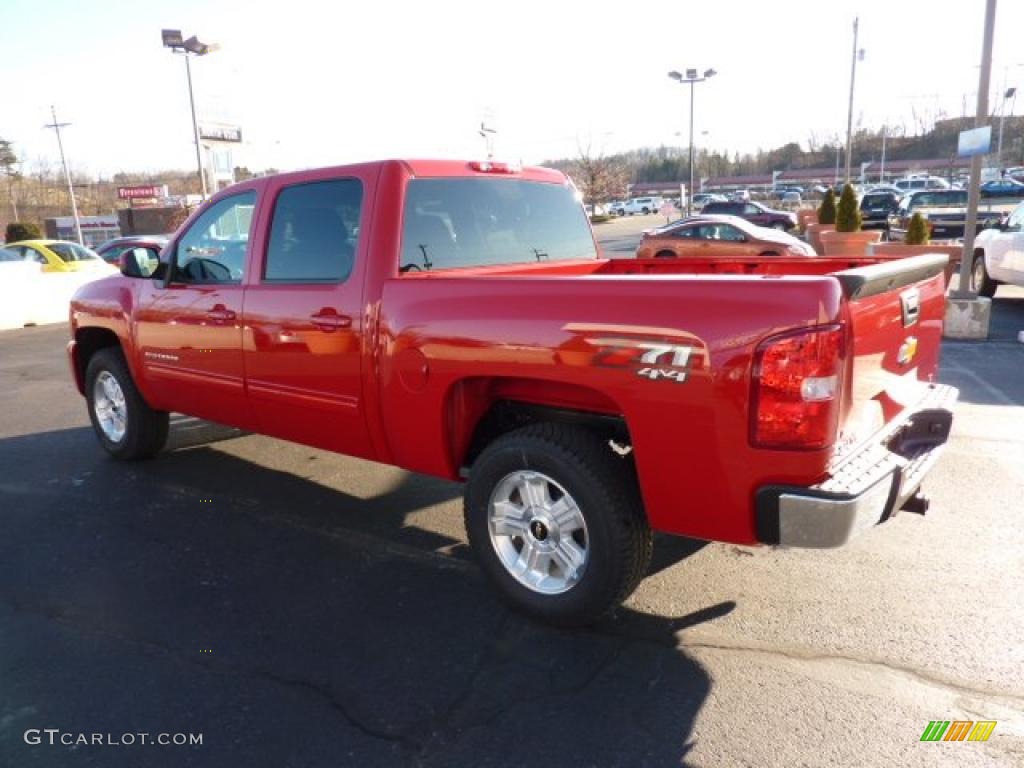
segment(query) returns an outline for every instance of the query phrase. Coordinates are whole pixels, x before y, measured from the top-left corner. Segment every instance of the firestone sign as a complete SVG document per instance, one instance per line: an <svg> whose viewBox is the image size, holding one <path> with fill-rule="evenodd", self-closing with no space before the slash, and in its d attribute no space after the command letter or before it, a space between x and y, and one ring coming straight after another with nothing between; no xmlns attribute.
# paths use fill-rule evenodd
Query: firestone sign
<svg viewBox="0 0 1024 768"><path fill-rule="evenodd" d="M119 199L126 199L130 200L139 199L146 199L167 197L168 193L168 189L166 185L138 185L134 186L117 187L117 192Z"/></svg>

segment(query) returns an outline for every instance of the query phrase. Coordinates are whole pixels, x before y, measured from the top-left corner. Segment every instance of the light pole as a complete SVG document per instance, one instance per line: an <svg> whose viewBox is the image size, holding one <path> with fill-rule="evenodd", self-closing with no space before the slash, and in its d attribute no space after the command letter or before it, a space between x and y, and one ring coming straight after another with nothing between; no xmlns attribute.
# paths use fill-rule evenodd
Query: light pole
<svg viewBox="0 0 1024 768"><path fill-rule="evenodd" d="M1002 150L1006 101L1012 98L1015 102L1011 102L1011 115L1012 117L1013 103L1015 103L1016 87L1011 87L1006 89L1002 100L997 147L997 160L996 165L998 169L1002 168L1001 154Z"/></svg>
<svg viewBox="0 0 1024 768"><path fill-rule="evenodd" d="M84 246L84 243L73 185L64 153L61 136L61 128L69 126L70 123L59 123L55 112L55 107L51 106L51 112L54 122L43 127L54 129L56 134L63 169L69 192L72 211L75 228L76 238L79 244Z"/></svg>
<svg viewBox="0 0 1024 768"><path fill-rule="evenodd" d="M690 84L690 114L689 137L689 184L687 196L687 217L692 214L692 198L694 191L694 87L696 83L705 81L718 73L714 69L709 68L704 71L703 75L699 77L697 69L687 69L685 75L674 70L667 74L670 78L682 84Z"/></svg>
<svg viewBox="0 0 1024 768"><path fill-rule="evenodd" d="M858 38L859 18L855 18L853 25L853 51L852 55L850 89L849 96L845 163L845 182L849 184L851 171L852 143L852 118L854 94L855 78L857 61L864 59L864 49L858 49Z"/></svg>
<svg viewBox="0 0 1024 768"><path fill-rule="evenodd" d="M882 137L881 156L879 178L879 183L884 184L885 161L887 126L883 124L882 131Z"/></svg>
<svg viewBox="0 0 1024 768"><path fill-rule="evenodd" d="M219 47L215 44L209 44L201 43L195 35L184 41L181 31L165 29L162 33L163 46L169 48L175 53L183 53L185 61L193 131L196 151L197 170L203 201L207 196L207 185L203 167L201 145L195 107L190 65L190 55L202 56L214 51Z"/></svg>

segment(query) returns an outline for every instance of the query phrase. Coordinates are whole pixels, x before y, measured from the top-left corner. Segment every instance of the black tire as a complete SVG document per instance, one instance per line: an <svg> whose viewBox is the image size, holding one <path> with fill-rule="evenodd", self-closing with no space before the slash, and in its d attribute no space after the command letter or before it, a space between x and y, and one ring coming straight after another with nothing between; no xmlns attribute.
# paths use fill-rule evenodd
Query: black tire
<svg viewBox="0 0 1024 768"><path fill-rule="evenodd" d="M123 460L135 460L149 458L158 453L165 445L168 437L169 417L167 412L154 410L146 403L135 384L120 348L108 347L97 351L88 362L85 378L86 397L90 419L102 447L113 457ZM96 381L105 371L115 379L123 394L125 415L125 427L123 436L116 441L106 434L100 424L96 408Z"/></svg>
<svg viewBox="0 0 1024 768"><path fill-rule="evenodd" d="M667 250L663 250L655 253L655 258L678 258L675 252Z"/></svg>
<svg viewBox="0 0 1024 768"><path fill-rule="evenodd" d="M971 287L977 294L983 297L992 298L997 290L998 283L990 277L985 267L984 254L980 253L975 255L972 265L971 280L972 284ZM980 282L977 278L980 271L981 277Z"/></svg>
<svg viewBox="0 0 1024 768"><path fill-rule="evenodd" d="M468 539L482 570L507 603L538 620L562 626L588 625L605 615L629 596L645 575L650 564L653 537L644 513L631 458L617 457L605 442L583 428L561 424L541 422L507 433L490 444L474 463L465 492L464 511ZM575 501L587 527L587 561L580 579L565 592L545 595L526 586L509 572L492 543L489 524L491 495L504 478L522 470L542 473L562 486Z"/></svg>
<svg viewBox="0 0 1024 768"><path fill-rule="evenodd" d="M759 254L758 253L758 258L778 258L780 253L773 251L765 251Z"/></svg>
<svg viewBox="0 0 1024 768"><path fill-rule="evenodd" d="M642 210L642 213L645 215L649 215L651 210L646 207L645 206Z"/></svg>

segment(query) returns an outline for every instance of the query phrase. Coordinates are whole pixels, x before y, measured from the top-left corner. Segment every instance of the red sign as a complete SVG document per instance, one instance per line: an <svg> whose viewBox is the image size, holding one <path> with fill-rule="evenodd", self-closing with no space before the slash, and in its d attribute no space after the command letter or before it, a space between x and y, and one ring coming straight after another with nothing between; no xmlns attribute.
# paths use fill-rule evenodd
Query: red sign
<svg viewBox="0 0 1024 768"><path fill-rule="evenodd" d="M165 197L168 195L167 185L139 185L135 186L118 187L117 191L119 199L143 199Z"/></svg>

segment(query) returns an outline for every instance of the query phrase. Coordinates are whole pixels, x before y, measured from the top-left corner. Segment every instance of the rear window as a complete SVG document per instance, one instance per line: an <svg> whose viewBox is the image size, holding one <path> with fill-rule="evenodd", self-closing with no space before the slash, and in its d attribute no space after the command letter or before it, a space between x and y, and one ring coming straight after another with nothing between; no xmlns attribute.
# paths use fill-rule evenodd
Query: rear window
<svg viewBox="0 0 1024 768"><path fill-rule="evenodd" d="M940 191L925 192L914 195L910 202L910 207L913 208L937 206L967 206L967 190L945 190Z"/></svg>
<svg viewBox="0 0 1024 768"><path fill-rule="evenodd" d="M50 243L45 246L55 253L65 262L86 261L99 259L98 255L89 249L73 243L60 242L58 243Z"/></svg>
<svg viewBox="0 0 1024 768"><path fill-rule="evenodd" d="M585 212L570 186L513 179L472 178L447 178L443 179L413 179L408 184L404 214L401 271L444 269L596 257L596 249Z"/></svg>

